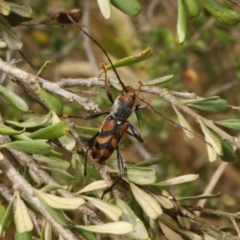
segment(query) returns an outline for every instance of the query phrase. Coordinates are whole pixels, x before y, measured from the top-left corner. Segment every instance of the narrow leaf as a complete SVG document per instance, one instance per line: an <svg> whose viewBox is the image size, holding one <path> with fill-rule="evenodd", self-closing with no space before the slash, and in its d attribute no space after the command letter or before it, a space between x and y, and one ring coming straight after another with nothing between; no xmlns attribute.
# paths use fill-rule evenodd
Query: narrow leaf
<svg viewBox="0 0 240 240"><path fill-rule="evenodd" d="M15 195L14 195L11 200L3 216L2 214L0 218L1 219L0 226L0 237L2 236L7 227L10 220L12 216L12 214L13 204L15 199Z"/></svg>
<svg viewBox="0 0 240 240"><path fill-rule="evenodd" d="M0 13L5 16L8 16L10 12L11 9L8 3L3 0L0 0Z"/></svg>
<svg viewBox="0 0 240 240"><path fill-rule="evenodd" d="M232 129L240 130L240 119L225 119L227 120L214 121L215 124L226 127Z"/></svg>
<svg viewBox="0 0 240 240"><path fill-rule="evenodd" d="M140 62L146 59L147 59L152 56L153 52L153 51L149 46L147 49L133 56L131 56L121 59L114 63L113 64L114 67L116 68L125 66L136 63ZM112 65L108 64L110 65L105 66L107 70L112 69ZM100 75L102 72L101 70Z"/></svg>
<svg viewBox="0 0 240 240"><path fill-rule="evenodd" d="M119 0L110 0L112 5L114 6L124 13L130 16L134 17L138 15L140 13L141 9L141 4L136 0L129 0L125 1Z"/></svg>
<svg viewBox="0 0 240 240"><path fill-rule="evenodd" d="M123 201L119 198L116 198L116 202L117 206L121 208L123 212L122 216L121 217L122 220L131 223L133 226L133 230L129 233L126 235L131 239L144 239L149 238L148 232L143 223L134 213L130 207Z"/></svg>
<svg viewBox="0 0 240 240"><path fill-rule="evenodd" d="M212 113L225 111L228 108L227 101L223 99L218 99L214 100L210 99L200 99L202 100L188 101L186 104L187 106L192 107L199 110L207 112L212 112Z"/></svg>
<svg viewBox="0 0 240 240"><path fill-rule="evenodd" d="M36 193L42 201L43 201L51 207L55 209L68 210L72 210L77 209L82 205L86 202L85 201L83 198L77 197L68 197L70 198L61 197L46 193L36 190L35 191Z"/></svg>
<svg viewBox="0 0 240 240"><path fill-rule="evenodd" d="M5 21L1 16L0 18L0 26L2 30L3 36L4 41L7 43L8 47L12 50L19 50L21 49L23 45L21 41L16 37L9 27Z"/></svg>
<svg viewBox="0 0 240 240"><path fill-rule="evenodd" d="M152 195L158 202L162 207L166 209L170 209L174 208L174 205L170 199L164 196L153 194Z"/></svg>
<svg viewBox="0 0 240 240"><path fill-rule="evenodd" d="M186 19L186 15L184 7L182 0L178 0L178 17L177 26L177 30L179 41L179 42L181 45L184 41L186 37L186 28L187 24Z"/></svg>
<svg viewBox="0 0 240 240"><path fill-rule="evenodd" d="M174 75L172 74L170 75L169 75L159 78L148 81L146 81L142 82L142 85L145 86L150 86L155 85L162 84L169 81L169 80L173 79Z"/></svg>
<svg viewBox="0 0 240 240"><path fill-rule="evenodd" d="M2 145L0 145L0 148L10 148L25 152L35 154L43 154L45 155L50 153L51 147L46 143L40 141L34 140L25 140L21 141L16 141L12 142Z"/></svg>
<svg viewBox="0 0 240 240"><path fill-rule="evenodd" d="M8 135L12 136L13 135L17 135L22 133L26 130L25 129L18 131L5 125L1 125L0 123L0 134L4 135Z"/></svg>
<svg viewBox="0 0 240 240"><path fill-rule="evenodd" d="M162 210L160 206L156 200L149 194L142 190L132 183L130 183L130 187L136 200L139 204L148 217L152 219L156 219L162 214Z"/></svg>
<svg viewBox="0 0 240 240"><path fill-rule="evenodd" d="M38 91L41 97L47 105L49 108L50 109L55 112L55 113L59 115L62 114L62 109L63 107L61 101L57 98L51 94L46 91L38 85Z"/></svg>
<svg viewBox="0 0 240 240"><path fill-rule="evenodd" d="M118 221L120 216L122 215L122 210L118 207L115 205L111 204L99 199L85 196L82 197L91 203L97 208L107 215L110 219L114 221Z"/></svg>
<svg viewBox="0 0 240 240"><path fill-rule="evenodd" d="M119 222L105 223L107 224L97 225L90 225L86 226L76 225L75 228L77 228L92 232L104 234L122 235L126 234L132 231L133 229L133 228L132 224L126 222L120 221Z"/></svg>
<svg viewBox="0 0 240 240"><path fill-rule="evenodd" d="M33 224L29 214L28 210L26 206L20 197L20 196L18 193L16 200L16 208L14 214L14 218L17 231L19 233L29 232L32 231L33 227Z"/></svg>
<svg viewBox="0 0 240 240"><path fill-rule="evenodd" d="M0 85L0 95L3 96L3 97L6 101L10 103L20 110L23 111L27 112L29 110L28 106L22 98L21 98L17 95L11 91L10 91L6 88L4 86Z"/></svg>
<svg viewBox="0 0 240 240"><path fill-rule="evenodd" d="M198 177L198 175L190 174L188 175L183 175L178 177L172 178L168 180L152 184L152 185L157 186L165 187L166 186L171 186L181 184L188 182L190 182L196 180Z"/></svg>
<svg viewBox="0 0 240 240"><path fill-rule="evenodd" d="M30 117L24 122L19 122L8 120L6 120L6 122L12 125L20 127L28 128L32 128L37 127L43 125L49 121L51 117L51 113L49 112L48 114L41 116L37 115L33 115Z"/></svg>
<svg viewBox="0 0 240 240"><path fill-rule="evenodd" d="M229 26L233 26L239 23L240 21L240 15L237 13L229 9L224 7L217 3L217 1L213 0L201 0L201 2L206 9L221 23Z"/></svg>
<svg viewBox="0 0 240 240"><path fill-rule="evenodd" d="M140 167L128 167L126 172L125 173L126 177L131 181L137 184L142 185L146 185L153 184L156 180L156 171L154 168Z"/></svg>
<svg viewBox="0 0 240 240"><path fill-rule="evenodd" d="M32 157L40 163L52 168L62 169L63 170L67 170L69 168L70 164L69 162L57 157L50 156L46 156L34 154Z"/></svg>
<svg viewBox="0 0 240 240"><path fill-rule="evenodd" d="M110 0L97 0L100 10L105 19L106 19L110 18L111 14L111 11Z"/></svg>
<svg viewBox="0 0 240 240"><path fill-rule="evenodd" d="M184 6L187 19L191 19L199 16L201 11L201 10L198 4L197 0L183 0L183 2Z"/></svg>
<svg viewBox="0 0 240 240"><path fill-rule="evenodd" d="M20 16L27 18L31 18L32 14L32 10L30 6L27 4L18 2L14 2L6 1L10 6L11 8L11 12L12 12Z"/></svg>
<svg viewBox="0 0 240 240"><path fill-rule="evenodd" d="M108 187L107 182L103 180L98 180L100 181L96 181L89 184L85 187L76 193L77 195L81 193L93 191L105 189Z"/></svg>
<svg viewBox="0 0 240 240"><path fill-rule="evenodd" d="M190 231L182 229L178 229L177 232L178 233L182 236L183 236L184 239L198 240L202 240L202 237L201 236L194 233Z"/></svg>
<svg viewBox="0 0 240 240"><path fill-rule="evenodd" d="M207 147L209 158L210 161L214 161L216 159L217 155L222 155L222 148L221 143L213 134L204 124L202 121L202 120L199 119L199 123L202 130L204 134L206 142L207 142ZM216 153L215 155L213 151L213 149ZM209 145L210 143L211 145L211 146Z"/></svg>
<svg viewBox="0 0 240 240"><path fill-rule="evenodd" d="M32 233L30 232L26 232L22 233L16 232L15 239L16 240L32 240Z"/></svg>
<svg viewBox="0 0 240 240"><path fill-rule="evenodd" d="M54 139L59 138L65 135L69 132L70 128L68 124L67 123L63 121L44 128L42 128L32 133L28 134L28 137L34 139Z"/></svg>
<svg viewBox="0 0 240 240"><path fill-rule="evenodd" d="M143 161L137 163L132 166L134 167L146 167L159 163L161 161L161 157L154 157L147 159Z"/></svg>
<svg viewBox="0 0 240 240"><path fill-rule="evenodd" d="M172 106L177 115L180 125L184 127L183 130L187 137L191 139L194 138L193 130L190 125L184 117L177 109L173 104Z"/></svg>

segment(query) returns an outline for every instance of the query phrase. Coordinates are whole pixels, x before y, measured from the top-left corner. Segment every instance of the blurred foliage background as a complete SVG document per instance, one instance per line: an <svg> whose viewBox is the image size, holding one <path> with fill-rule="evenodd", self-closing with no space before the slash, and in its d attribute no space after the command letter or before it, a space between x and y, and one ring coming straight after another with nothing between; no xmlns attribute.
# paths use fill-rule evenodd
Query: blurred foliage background
<svg viewBox="0 0 240 240"><path fill-rule="evenodd" d="M138 17L132 19L113 7L111 19L106 20L101 16L96 0L86 1L71 0L67 1L54 0L50 1L42 0L24 1L32 7L34 21L38 22L59 11L77 8L81 8L83 12L83 17L80 25L89 31L92 36L104 47L114 61L121 58L135 54L149 47L153 49L153 56L147 60L135 65L118 69L119 74L124 82L128 84L149 80L174 73L174 79L162 86L174 91L185 92L193 92L202 97L219 96L227 100L229 105L239 105L240 51L239 41L240 37L239 26L228 27L219 23L203 8L200 16L188 22L187 40L180 46L176 32L177 12L177 1L141 0L142 10ZM143 145L127 137L122 141L123 157L125 161L140 161L152 156L158 156L162 159L159 166L156 166L161 180L187 173L195 173L200 175L198 181L179 187L172 188L172 193L176 196L201 195L221 161L218 160L210 165L207 157L205 144L201 139L196 137L192 140L187 139L181 129L156 115L146 108L142 111L144 122L144 128L141 133L144 140ZM84 37L81 31L74 27L65 27L41 25L29 27L23 26L13 29L23 43L23 52L38 70L49 59L51 63L43 73L44 77L53 81L58 81L62 78L74 78L91 77L97 74L101 62L108 63L105 57L96 45ZM222 194L219 198L208 201L207 207L219 209L229 212L235 212L240 211L240 187L240 165L238 160L229 164L213 193L221 192ZM101 110L108 110L109 106L103 97L104 92L98 89L86 89L75 89L101 106ZM172 119L178 121L170 105L150 95L145 95L146 99L163 114ZM229 110L219 114L203 114L207 118L217 120L229 118L238 118L239 112ZM65 103L65 113L83 116L90 114L74 103ZM79 121L84 126L100 127L103 120L101 117L93 121ZM19 59L22 57L16 52L8 51L7 56L5 52L1 52L2 57ZM24 60L17 66L29 72L34 72ZM224 225L222 221L226 220L212 217L211 221L217 226ZM240 8L226 1L221 2L239 13ZM201 132L197 124L191 119L186 116L189 122ZM137 121L134 115L129 120L137 127ZM115 77L114 73L109 71L110 76ZM238 133L229 131L230 134L236 135ZM39 106L32 106L33 110Z"/></svg>

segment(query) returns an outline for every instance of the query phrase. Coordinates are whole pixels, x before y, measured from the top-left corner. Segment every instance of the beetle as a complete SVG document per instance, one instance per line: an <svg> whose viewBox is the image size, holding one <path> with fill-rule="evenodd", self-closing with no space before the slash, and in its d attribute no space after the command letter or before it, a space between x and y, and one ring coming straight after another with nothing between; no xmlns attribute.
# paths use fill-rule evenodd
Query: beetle
<svg viewBox="0 0 240 240"><path fill-rule="evenodd" d="M117 153L117 158L119 173L119 177L112 185L109 189L105 190L104 194L114 187L124 174L124 166L122 157L120 152L119 143L124 134L128 134L136 138L140 142L144 142L141 136L130 122L127 120L133 111L137 111L146 106L144 105L136 105L135 102L136 98L136 94L135 89L131 86L126 86L122 81L109 56L103 47L89 34L80 27L77 24L67 11L65 13L67 18L76 26L98 46L102 51L107 58L119 82L122 87L122 91L120 95L114 101L111 93L109 89L107 71L104 65L102 63L102 69L105 75L105 90L108 98L113 105L111 112L102 112L89 115L82 118L87 119L93 119L105 114L107 114L107 116L103 122L99 132L94 135L88 142L86 152L85 154L84 173L85 178L87 174L87 159L88 151L92 149L92 158L97 160L101 163L107 160L112 154L115 149ZM131 132L128 131L130 127Z"/></svg>
<svg viewBox="0 0 240 240"><path fill-rule="evenodd" d="M120 152L119 143L124 134L126 133L136 138L140 143L144 142L141 136L131 123L127 120L133 111L139 110L146 105L135 105L136 96L136 92L132 86L125 86L123 82L119 79L120 84L121 84L123 89L120 95L119 95L114 102L112 95L109 90L107 85L108 81L105 67L102 64L102 67L105 73L105 87L107 95L110 101L113 105L111 112L104 112L92 114L83 118L86 119L93 119L100 116L104 114L108 114L103 122L99 132L94 135L88 142L85 160L85 177L86 175L86 169L87 155L89 150L92 150L92 158L97 160L101 163L107 160L112 154L116 149L117 155L117 160L119 172L119 178L103 193L105 193L114 187L124 174L124 166L122 157ZM131 132L128 132L130 128Z"/></svg>

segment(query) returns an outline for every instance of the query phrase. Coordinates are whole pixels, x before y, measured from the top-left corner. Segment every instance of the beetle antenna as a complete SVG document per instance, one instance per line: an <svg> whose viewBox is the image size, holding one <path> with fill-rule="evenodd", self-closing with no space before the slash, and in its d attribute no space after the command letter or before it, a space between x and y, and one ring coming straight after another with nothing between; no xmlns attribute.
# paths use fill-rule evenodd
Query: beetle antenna
<svg viewBox="0 0 240 240"><path fill-rule="evenodd" d="M117 78L123 89L124 90L126 90L126 88L119 75L115 67L114 66L112 61L105 49L86 31L78 25L77 24L67 12L66 14L67 16L74 25L76 26L90 39L100 48L108 60Z"/></svg>

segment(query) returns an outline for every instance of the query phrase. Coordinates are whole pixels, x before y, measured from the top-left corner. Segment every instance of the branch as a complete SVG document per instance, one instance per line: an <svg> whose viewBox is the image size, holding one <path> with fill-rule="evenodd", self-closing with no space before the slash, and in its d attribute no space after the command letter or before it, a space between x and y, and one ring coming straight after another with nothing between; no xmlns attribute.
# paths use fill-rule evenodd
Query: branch
<svg viewBox="0 0 240 240"><path fill-rule="evenodd" d="M70 102L74 101L78 103L83 106L86 110L90 110L95 112L100 111L100 110L97 105L91 102L86 98L82 98L75 94L69 92L59 87L60 86L56 83L51 82L39 77L38 78L35 76L19 69L5 62L0 59L0 71L2 71L6 73L12 77L16 79L28 89L31 93L30 95L38 96L37 83L40 83L43 88L48 91L54 94L56 94L65 98Z"/></svg>
<svg viewBox="0 0 240 240"><path fill-rule="evenodd" d="M240 7L240 0L227 0L235 4Z"/></svg>

